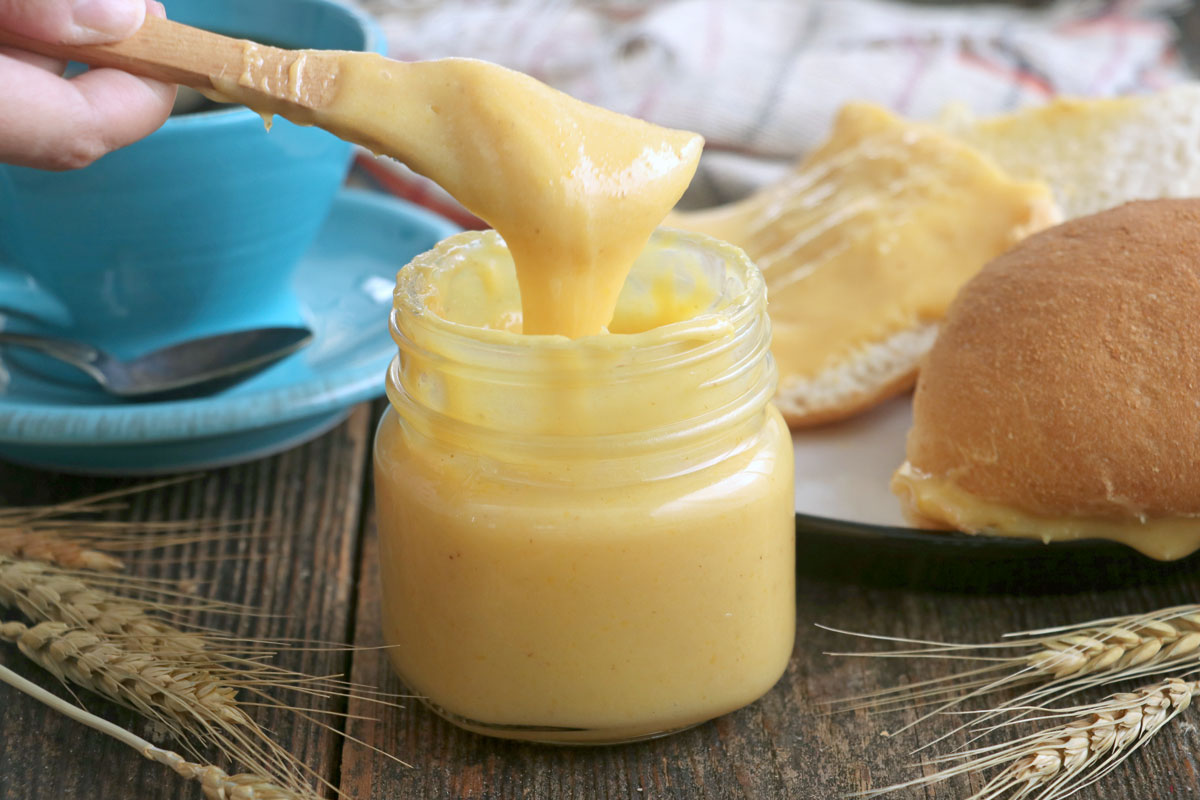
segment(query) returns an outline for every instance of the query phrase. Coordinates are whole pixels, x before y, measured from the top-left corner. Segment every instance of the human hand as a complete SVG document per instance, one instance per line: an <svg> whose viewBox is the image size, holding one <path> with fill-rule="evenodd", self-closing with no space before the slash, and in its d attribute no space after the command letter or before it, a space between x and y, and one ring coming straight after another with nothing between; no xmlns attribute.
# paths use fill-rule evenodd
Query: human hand
<svg viewBox="0 0 1200 800"><path fill-rule="evenodd" d="M93 69L68 80L61 77L66 63L5 46L0 51L0 154L0 162L56 170L84 167L108 152L132 143L157 129L168 117L177 87L112 69ZM118 41L139 30L147 13L165 17L163 6L154 0L0 0L0 27L30 38L64 44L91 44Z"/></svg>

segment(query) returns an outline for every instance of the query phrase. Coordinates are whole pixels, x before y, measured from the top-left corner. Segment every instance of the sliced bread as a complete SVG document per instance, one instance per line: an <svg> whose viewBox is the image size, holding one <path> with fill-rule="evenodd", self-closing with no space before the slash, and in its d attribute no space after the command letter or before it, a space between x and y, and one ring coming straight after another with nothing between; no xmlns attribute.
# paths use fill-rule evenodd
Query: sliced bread
<svg viewBox="0 0 1200 800"><path fill-rule="evenodd" d="M910 387L919 361L934 340L936 326L959 287L991 259L1027 235L1058 220L1049 189L1041 182L1013 180L968 146L935 126L906 121L874 105L850 104L839 114L829 139L781 181L736 204L703 212L673 214L667 224L712 234L744 248L765 274L773 332L772 350L781 375L777 404L793 428L845 418Z"/></svg>
<svg viewBox="0 0 1200 800"><path fill-rule="evenodd" d="M1112 208L1132 200L1200 196L1200 84L1185 84L1151 95L1105 99L1060 99L1046 105L997 117L977 119L960 107L949 108L940 121L945 130L991 159L1002 169L1019 179L1044 180L1051 188L1066 220Z"/></svg>

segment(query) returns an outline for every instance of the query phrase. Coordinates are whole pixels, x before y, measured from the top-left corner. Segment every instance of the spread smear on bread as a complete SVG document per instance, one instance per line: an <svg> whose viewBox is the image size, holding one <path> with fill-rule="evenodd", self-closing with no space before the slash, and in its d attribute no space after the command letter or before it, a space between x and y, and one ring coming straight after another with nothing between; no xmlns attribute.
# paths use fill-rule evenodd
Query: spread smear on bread
<svg viewBox="0 0 1200 800"><path fill-rule="evenodd" d="M774 335L772 349L781 374L777 403L793 428L845 417L911 386L919 359L931 345L937 324L959 288L987 262L1029 234L1058 220L1049 188L1043 182L1012 179L970 147L933 126L908 122L874 105L852 104L842 110L827 141L801 162L785 179L738 203L710 211L672 215L668 224L712 234L743 247L766 277Z"/></svg>

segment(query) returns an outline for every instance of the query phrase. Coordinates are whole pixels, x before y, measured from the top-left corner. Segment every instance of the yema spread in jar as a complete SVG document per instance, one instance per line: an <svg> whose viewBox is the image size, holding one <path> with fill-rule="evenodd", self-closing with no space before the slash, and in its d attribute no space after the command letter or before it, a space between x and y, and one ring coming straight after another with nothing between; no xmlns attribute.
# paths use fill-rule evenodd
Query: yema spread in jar
<svg viewBox="0 0 1200 800"><path fill-rule="evenodd" d="M374 443L385 637L393 663L407 685L441 715L466 728L491 735L555 742L613 742L655 736L692 725L748 704L772 687L786 667L795 634L792 454L788 431L770 401L776 383L762 277L740 250L706 237L661 229L650 240L625 283L607 334L577 337L521 334L521 297L511 257L495 232L460 234L400 271L391 328L400 350L386 378L390 404Z"/></svg>

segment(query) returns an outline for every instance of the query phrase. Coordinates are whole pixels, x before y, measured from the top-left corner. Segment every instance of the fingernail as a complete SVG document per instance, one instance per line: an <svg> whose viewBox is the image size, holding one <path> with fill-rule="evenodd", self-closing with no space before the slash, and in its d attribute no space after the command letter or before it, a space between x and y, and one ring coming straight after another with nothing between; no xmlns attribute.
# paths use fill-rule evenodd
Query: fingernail
<svg viewBox="0 0 1200 800"><path fill-rule="evenodd" d="M145 7L145 0L72 0L72 19L78 31L80 41L124 38L135 32L144 21Z"/></svg>

